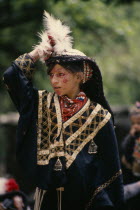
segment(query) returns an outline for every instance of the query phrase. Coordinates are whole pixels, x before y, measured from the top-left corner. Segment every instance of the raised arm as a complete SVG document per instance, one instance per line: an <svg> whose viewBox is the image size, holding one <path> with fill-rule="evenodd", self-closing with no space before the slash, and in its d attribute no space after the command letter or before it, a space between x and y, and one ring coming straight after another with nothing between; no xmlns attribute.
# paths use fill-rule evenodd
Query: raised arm
<svg viewBox="0 0 140 210"><path fill-rule="evenodd" d="M35 70L35 61L37 61L39 57L37 51L38 50L33 50L32 52L19 56L16 60L12 62L12 64L4 73L4 82L11 97L11 98L20 114L24 108L25 101L27 101L31 100L33 93L33 89L32 80L33 74Z"/></svg>

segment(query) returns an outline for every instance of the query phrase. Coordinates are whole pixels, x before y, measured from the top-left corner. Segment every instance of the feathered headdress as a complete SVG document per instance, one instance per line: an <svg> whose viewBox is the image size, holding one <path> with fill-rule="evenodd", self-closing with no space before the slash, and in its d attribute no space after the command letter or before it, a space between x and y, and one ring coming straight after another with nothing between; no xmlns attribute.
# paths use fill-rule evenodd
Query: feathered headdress
<svg viewBox="0 0 140 210"><path fill-rule="evenodd" d="M53 55L78 55L85 56L85 54L75 49L72 49L72 43L73 39L70 35L71 32L69 27L65 25L58 19L56 19L51 15L45 11L44 10L43 20L44 30L40 33L38 33L39 36L41 40L38 45L35 46L34 49L38 49L39 56L41 61L44 62L48 56L49 55L53 53Z"/></svg>
<svg viewBox="0 0 140 210"><path fill-rule="evenodd" d="M83 69L80 71L84 71L83 87L83 90L91 100L98 102L105 108L106 108L113 114L105 98L103 89L102 78L101 73L99 68L94 60L87 56L82 52L76 49L72 48L73 39L70 35L71 31L69 27L65 25L58 19L56 19L51 15L45 11L44 12L44 16L43 20L44 26L44 30L40 33L39 34L39 38L40 36L41 40L38 45L37 45L33 48L37 48L39 56L41 61L46 63L47 66L51 64L58 64L62 65L62 63L79 62L83 62Z"/></svg>

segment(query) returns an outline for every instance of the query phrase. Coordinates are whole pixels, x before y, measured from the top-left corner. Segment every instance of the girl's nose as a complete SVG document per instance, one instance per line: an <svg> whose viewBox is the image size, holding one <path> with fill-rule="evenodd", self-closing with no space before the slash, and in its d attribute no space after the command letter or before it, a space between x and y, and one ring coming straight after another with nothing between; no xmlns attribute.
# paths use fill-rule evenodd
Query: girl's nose
<svg viewBox="0 0 140 210"><path fill-rule="evenodd" d="M58 81L57 77L54 75L51 79L51 83L54 84L56 84Z"/></svg>

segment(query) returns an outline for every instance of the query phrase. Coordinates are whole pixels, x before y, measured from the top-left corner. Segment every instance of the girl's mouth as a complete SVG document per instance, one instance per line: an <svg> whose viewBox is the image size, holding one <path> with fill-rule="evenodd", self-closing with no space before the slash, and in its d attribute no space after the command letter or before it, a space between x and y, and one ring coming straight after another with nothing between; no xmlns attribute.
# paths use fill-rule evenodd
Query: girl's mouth
<svg viewBox="0 0 140 210"><path fill-rule="evenodd" d="M60 89L60 87L54 87L54 89Z"/></svg>

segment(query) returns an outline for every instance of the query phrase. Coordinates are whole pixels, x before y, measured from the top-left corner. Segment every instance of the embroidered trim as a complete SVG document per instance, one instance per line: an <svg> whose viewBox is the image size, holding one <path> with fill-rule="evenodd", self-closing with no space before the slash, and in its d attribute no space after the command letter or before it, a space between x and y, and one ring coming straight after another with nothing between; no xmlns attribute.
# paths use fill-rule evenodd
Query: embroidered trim
<svg viewBox="0 0 140 210"><path fill-rule="evenodd" d="M56 112L56 108L54 102L54 94L52 93L47 93L47 91L42 91L42 95L40 91L39 94L39 105L38 109L39 114L41 112L38 117L38 141L37 160L37 164L41 165L43 164L44 165L49 163L50 158L57 156L64 156L64 152L62 153L64 146L64 145L63 141L56 141L57 136L58 137L61 130L59 127L59 134L58 131L58 120ZM60 121L59 121L60 123L62 122ZM52 103L51 102L52 99ZM49 106L49 110L48 108Z"/></svg>
<svg viewBox="0 0 140 210"><path fill-rule="evenodd" d="M59 142L57 140L55 144L51 144L49 148L51 149L54 149L56 147L60 147L64 146L63 142ZM40 155L50 154L49 153L49 149L48 150L46 149L44 150L42 150L37 153Z"/></svg>
<svg viewBox="0 0 140 210"><path fill-rule="evenodd" d="M49 155L49 151L50 152L48 148L48 150L46 149L44 150L38 151L38 155Z"/></svg>
<svg viewBox="0 0 140 210"><path fill-rule="evenodd" d="M90 200L86 208L84 209L87 210L90 208L90 207L93 201L93 200L98 193L102 190L107 187L116 180L117 177L122 174L122 170L120 169L119 171L106 182L97 188L94 192L91 199Z"/></svg>
<svg viewBox="0 0 140 210"><path fill-rule="evenodd" d="M49 164L50 159L56 157L60 157L65 156L65 154L63 150L62 152L58 152L52 153L49 155L47 159L43 160L40 160L36 163L39 165L45 165Z"/></svg>
<svg viewBox="0 0 140 210"><path fill-rule="evenodd" d="M20 56L14 61L17 66L21 69L26 77L30 80L32 79L32 76L35 70L34 65L34 63L31 58L26 52L25 54L24 54Z"/></svg>
<svg viewBox="0 0 140 210"><path fill-rule="evenodd" d="M37 155L37 165L44 165L48 164L51 158L56 157L65 156L67 161L66 166L68 168L76 158L79 153L83 148L97 133L105 124L109 120L111 116L109 112L101 107L101 105L88 101L79 112L74 115L71 121L71 117L68 121L63 128L62 124L62 120L60 106L57 94L49 93L46 91L39 91L39 96L38 119L38 133L37 142L38 146ZM63 135L66 140L64 143L63 139Z"/></svg>
<svg viewBox="0 0 140 210"><path fill-rule="evenodd" d="M42 120L42 93L45 91L38 91L39 96L38 109L38 126L37 131L38 135L37 140L38 150L41 143L41 136L42 126L41 128Z"/></svg>
<svg viewBox="0 0 140 210"><path fill-rule="evenodd" d="M66 167L69 168L70 166L76 158L79 153L83 148L90 140L94 138L97 133L109 120L111 116L111 115L108 111L108 113L105 117L103 121L101 121L95 130L89 135L88 136L81 144L74 152L72 156L66 154L66 156L68 160L66 164Z"/></svg>
<svg viewBox="0 0 140 210"><path fill-rule="evenodd" d="M54 99L55 106L57 118L57 123L58 129L57 138L59 136L62 128L62 119L60 106L57 94L55 94Z"/></svg>
<svg viewBox="0 0 140 210"><path fill-rule="evenodd" d="M67 145L71 143L74 139L76 139L77 136L90 124L92 120L100 109L101 107L101 105L97 104L97 105L93 111L91 113L89 117L88 117L86 122L84 123L82 127L81 127L67 139L65 143ZM71 121L70 122L71 124Z"/></svg>
<svg viewBox="0 0 140 210"><path fill-rule="evenodd" d="M47 108L49 109L50 108L50 104L54 93L49 92L48 94L47 101Z"/></svg>

